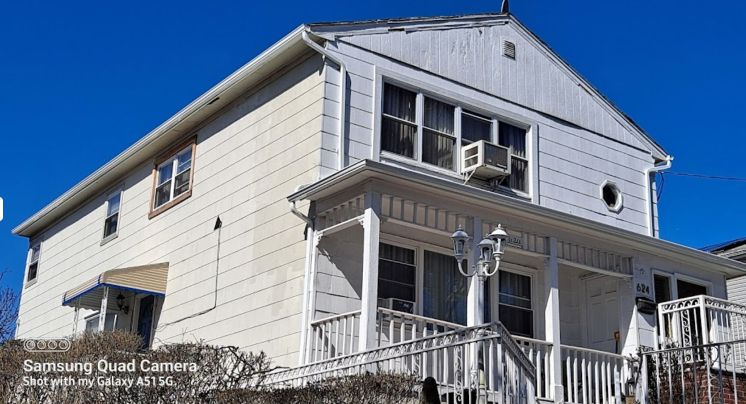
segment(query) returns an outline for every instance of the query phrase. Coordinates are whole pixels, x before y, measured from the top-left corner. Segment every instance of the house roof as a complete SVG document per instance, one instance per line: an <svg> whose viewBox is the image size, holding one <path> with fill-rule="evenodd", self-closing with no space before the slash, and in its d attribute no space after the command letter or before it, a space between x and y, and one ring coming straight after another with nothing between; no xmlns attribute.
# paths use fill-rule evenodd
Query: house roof
<svg viewBox="0 0 746 404"><path fill-rule="evenodd" d="M527 201L455 182L430 174L369 160L363 160L359 162L305 187L288 196L288 200L292 202L303 200L317 200L334 195L347 188L372 180L379 179L388 183L400 183L409 188L420 188L433 192L446 192L453 201L461 200L471 206L483 206L491 211L541 222L543 224L571 230L575 234L609 242L624 247L649 254L691 264L696 267L722 273L729 277L746 275L746 264L664 240L652 237L537 205Z"/></svg>
<svg viewBox="0 0 746 404"><path fill-rule="evenodd" d="M560 56L556 51L518 20L513 14L490 13L451 16L419 17L382 19L355 21L313 23L308 25L313 31L332 40L337 35L343 35L384 32L391 30L400 30L409 31L429 29L438 30L449 28L454 28L495 24L508 22L512 23L520 30L533 40L535 45L542 48L572 76L584 85L594 97L604 104L622 120L629 124L632 131L641 141L649 147L654 157L660 161L665 160L668 154L659 143L628 115L602 93Z"/></svg>
<svg viewBox="0 0 746 404"><path fill-rule="evenodd" d="M117 182L136 166L145 162L187 134L222 108L256 85L285 64L289 63L304 52L309 52L307 45L303 43L301 35L304 30L310 30L323 36L335 31L389 28L405 29L409 26L428 24L438 25L440 29L468 24L512 21L544 47L595 94L635 128L640 138L650 145L653 155L659 158L666 156L665 151L631 119L609 101L597 90L578 74L541 40L524 26L511 14L487 13L455 16L401 18L345 22L330 22L301 25L185 107L145 136L13 229L14 234L30 237L35 236Z"/></svg>

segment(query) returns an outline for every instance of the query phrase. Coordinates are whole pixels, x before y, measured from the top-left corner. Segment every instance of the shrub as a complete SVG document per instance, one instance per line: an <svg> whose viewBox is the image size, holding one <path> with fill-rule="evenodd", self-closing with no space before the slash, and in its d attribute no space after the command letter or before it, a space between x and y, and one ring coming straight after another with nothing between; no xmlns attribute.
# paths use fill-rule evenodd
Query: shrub
<svg viewBox="0 0 746 404"><path fill-rule="evenodd" d="M23 341L11 340L0 345L0 403L48 403L52 404L101 403L244 403L248 402L257 403L413 403L417 401L414 387L417 383L412 377L388 374L372 374L330 379L302 388L268 388L261 385L265 375L275 369L264 353L254 354L230 346L226 347L213 346L202 343L184 343L164 345L154 350L139 352L140 338L133 334L120 332L86 333L73 340L69 351L57 353L27 352L23 347ZM186 371L149 372L142 369L141 364L185 364ZM24 363L58 363L79 366L75 369L24 369ZM134 369L100 369L97 365L101 359L110 364L133 364ZM30 380L68 380L76 379L75 384L35 385ZM117 385L99 384L98 380L132 380L132 385ZM92 381L91 385L80 385L78 378ZM90 364L90 375L81 368L82 364Z"/></svg>

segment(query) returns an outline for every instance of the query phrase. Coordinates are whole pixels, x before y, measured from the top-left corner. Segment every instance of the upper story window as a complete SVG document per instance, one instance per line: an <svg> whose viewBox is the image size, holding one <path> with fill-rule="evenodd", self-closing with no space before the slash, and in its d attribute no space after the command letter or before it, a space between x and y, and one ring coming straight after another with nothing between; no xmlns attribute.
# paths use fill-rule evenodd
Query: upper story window
<svg viewBox="0 0 746 404"><path fill-rule="evenodd" d="M191 195L193 179L193 161L195 150L195 143L193 139L186 145L182 145L173 152L165 155L166 157L157 161L154 173L154 186L150 217L154 216L187 198Z"/></svg>
<svg viewBox="0 0 746 404"><path fill-rule="evenodd" d="M110 195L106 202L106 216L104 222L104 226L103 239L107 239L116 236L118 232L118 228L121 203L121 197L122 193L121 190Z"/></svg>
<svg viewBox="0 0 746 404"><path fill-rule="evenodd" d="M28 267L26 279L26 283L30 284L36 281L38 274L38 268L40 256L40 243L36 243L38 244L33 245L30 252L29 262Z"/></svg>
<svg viewBox="0 0 746 404"><path fill-rule="evenodd" d="M385 83L384 87L381 138L381 151L405 157L450 171L458 172L459 163L459 148L476 141L482 140L505 146L510 150L511 160L511 175L502 179L498 184L524 193L528 192L528 171L529 163L527 151L526 129L495 118L453 105L419 93Z"/></svg>

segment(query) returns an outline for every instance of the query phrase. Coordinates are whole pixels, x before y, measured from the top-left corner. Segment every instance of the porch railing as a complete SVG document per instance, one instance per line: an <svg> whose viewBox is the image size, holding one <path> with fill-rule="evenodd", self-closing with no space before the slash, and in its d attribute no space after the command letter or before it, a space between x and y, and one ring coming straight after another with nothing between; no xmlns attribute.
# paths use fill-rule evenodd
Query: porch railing
<svg viewBox="0 0 746 404"><path fill-rule="evenodd" d="M554 391L552 387L552 380L561 380L564 393L564 402L569 403L597 404L606 403L621 403L626 370L624 357L620 355L596 350L565 345L561 345L562 375L553 375L553 368L551 364L551 357L553 349L552 343L546 341L522 337L514 337L536 369L536 397L548 400L555 400Z"/></svg>
<svg viewBox="0 0 746 404"><path fill-rule="evenodd" d="M658 319L659 341L661 348L689 347L713 343L720 343L746 339L746 306L710 296L702 295L698 296L660 303L658 307ZM743 361L746 357L744 350L739 346L736 359Z"/></svg>
<svg viewBox="0 0 746 404"><path fill-rule="evenodd" d="M311 332L309 333L308 354L307 352L306 362L316 362L351 354L358 351L358 346L361 312L359 310L336 315L311 322Z"/></svg>
<svg viewBox="0 0 746 404"><path fill-rule="evenodd" d="M448 322L426 317L384 308L378 308L377 321L377 342L379 347L391 345L400 342L410 341L423 337L440 334L464 328L463 325Z"/></svg>
<svg viewBox="0 0 746 404"><path fill-rule="evenodd" d="M307 362L316 362L350 354L358 351L360 323L360 310L328 317L311 323L311 330L309 337ZM376 327L377 327L377 347L382 347L457 330L465 327L461 325L430 318L383 308L378 308Z"/></svg>
<svg viewBox="0 0 746 404"><path fill-rule="evenodd" d="M373 372L387 372L413 375L418 381L432 376L438 384L442 401L449 403L497 402L504 403L535 403L535 369L516 342L499 322L476 327L471 327L418 338L417 340L394 343L388 346L328 359L291 369L272 373L264 381L264 386L301 386L329 378Z"/></svg>

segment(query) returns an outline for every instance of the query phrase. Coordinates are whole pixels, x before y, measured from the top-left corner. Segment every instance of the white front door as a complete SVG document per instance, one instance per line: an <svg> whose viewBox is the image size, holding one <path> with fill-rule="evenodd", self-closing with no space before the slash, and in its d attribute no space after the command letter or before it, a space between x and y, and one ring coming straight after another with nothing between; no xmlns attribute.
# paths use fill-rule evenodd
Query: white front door
<svg viewBox="0 0 746 404"><path fill-rule="evenodd" d="M588 341L589 348L609 352L616 352L618 348L615 335L619 330L619 311L617 289L618 279L607 276L600 277L587 280L586 286L587 294L587 305L588 321L587 325Z"/></svg>

